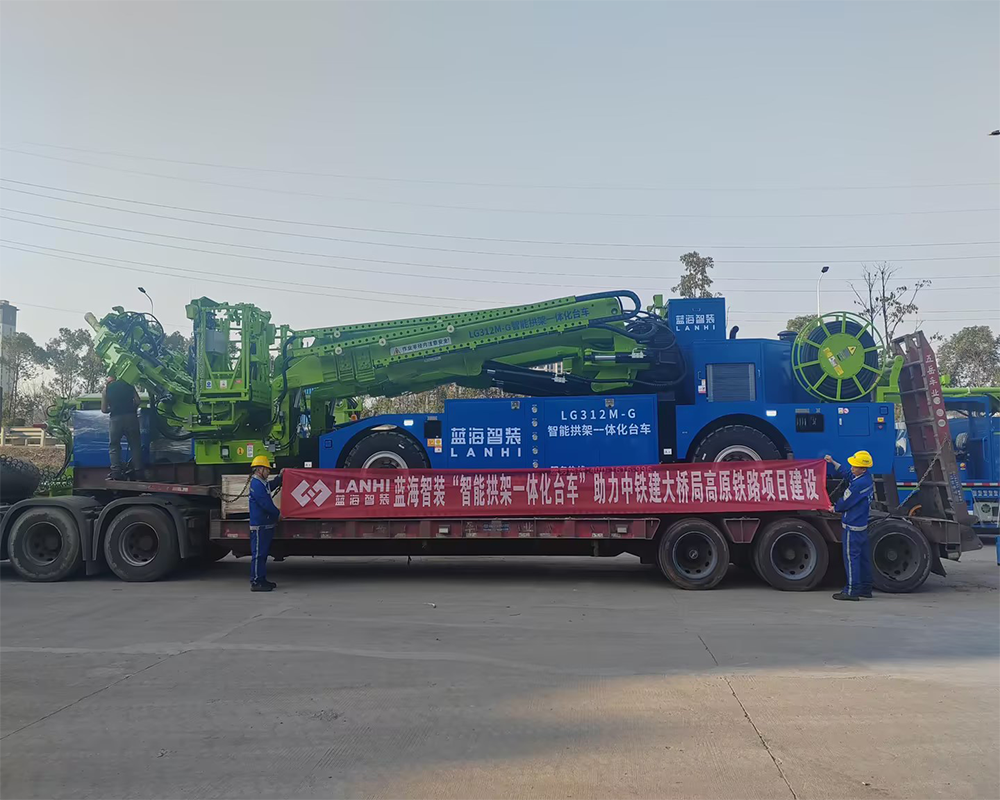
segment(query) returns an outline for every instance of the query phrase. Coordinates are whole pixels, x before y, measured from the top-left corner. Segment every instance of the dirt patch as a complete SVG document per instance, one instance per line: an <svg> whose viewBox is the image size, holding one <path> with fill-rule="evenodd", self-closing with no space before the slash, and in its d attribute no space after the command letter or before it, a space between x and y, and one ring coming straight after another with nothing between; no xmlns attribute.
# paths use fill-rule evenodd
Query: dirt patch
<svg viewBox="0 0 1000 800"><path fill-rule="evenodd" d="M0 454L13 458L21 459L29 462L43 470L58 470L62 466L65 455L64 448L61 444L57 446L37 447L13 446L6 446L0 447Z"/></svg>

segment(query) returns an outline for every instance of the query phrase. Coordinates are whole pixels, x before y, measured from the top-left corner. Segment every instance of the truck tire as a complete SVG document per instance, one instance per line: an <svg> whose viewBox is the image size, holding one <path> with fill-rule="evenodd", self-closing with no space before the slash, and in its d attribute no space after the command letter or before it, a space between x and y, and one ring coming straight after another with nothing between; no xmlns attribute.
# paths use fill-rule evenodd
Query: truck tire
<svg viewBox="0 0 1000 800"><path fill-rule="evenodd" d="M343 466L349 469L423 469L431 466L423 448L409 435L395 431L387 431L374 431L364 436L349 452L345 459Z"/></svg>
<svg viewBox="0 0 1000 800"><path fill-rule="evenodd" d="M0 502L7 503L14 503L32 496L37 488L41 479L41 472L34 464L26 460L12 457L5 455L0 455Z"/></svg>
<svg viewBox="0 0 1000 800"><path fill-rule="evenodd" d="M657 564L666 578L680 588L689 590L713 588L721 581L727 572L730 561L729 548L726 538L712 523L699 518L685 518L672 524L661 536L657 549Z"/></svg>
<svg viewBox="0 0 1000 800"><path fill-rule="evenodd" d="M160 509L150 506L137 506L125 510L112 520L104 537L104 555L110 569L121 579L128 582L146 582L158 580L173 571L180 562L178 541L174 522Z"/></svg>
<svg viewBox="0 0 1000 800"><path fill-rule="evenodd" d="M78 572L83 564L81 535L73 515L65 509L52 507L27 508L13 523L8 542L8 555L15 570L25 580L35 582L53 582L66 579Z"/></svg>
<svg viewBox="0 0 1000 800"><path fill-rule="evenodd" d="M888 593L905 593L913 591L921 586L930 574L932 555L930 545L920 530L910 523L900 519L886 519L872 526L869 536L873 584L877 590Z"/></svg>
<svg viewBox="0 0 1000 800"><path fill-rule="evenodd" d="M737 424L722 427L710 432L702 438L696 446L691 461L696 462L759 461L782 460L784 457L780 449L767 435L752 427Z"/></svg>
<svg viewBox="0 0 1000 800"><path fill-rule="evenodd" d="M795 518L784 518L771 523L755 538L753 557L755 571L773 588L784 591L807 591L813 589L825 578L829 565L829 550L826 542L818 530L806 521Z"/></svg>

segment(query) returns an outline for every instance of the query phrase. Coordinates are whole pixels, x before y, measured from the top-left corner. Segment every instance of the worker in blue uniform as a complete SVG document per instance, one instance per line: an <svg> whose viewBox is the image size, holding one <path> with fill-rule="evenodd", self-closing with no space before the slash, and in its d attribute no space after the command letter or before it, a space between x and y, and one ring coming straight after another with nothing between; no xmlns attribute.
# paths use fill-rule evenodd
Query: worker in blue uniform
<svg viewBox="0 0 1000 800"><path fill-rule="evenodd" d="M276 588L276 584L266 579L266 566L269 553L279 515L279 510L272 500L271 491L281 485L281 475L269 482L271 463L267 456L259 455L254 458L251 464L252 472L249 484L249 512L251 551L251 592L269 592Z"/></svg>
<svg viewBox="0 0 1000 800"><path fill-rule="evenodd" d="M870 507L874 494L874 481L869 471L874 464L870 452L861 450L848 458L849 468L842 466L829 455L824 456L830 470L838 478L847 481L848 485L842 496L829 510L842 515L842 549L847 581L843 590L833 595L835 600L854 601L872 597L872 582L870 548L868 533Z"/></svg>

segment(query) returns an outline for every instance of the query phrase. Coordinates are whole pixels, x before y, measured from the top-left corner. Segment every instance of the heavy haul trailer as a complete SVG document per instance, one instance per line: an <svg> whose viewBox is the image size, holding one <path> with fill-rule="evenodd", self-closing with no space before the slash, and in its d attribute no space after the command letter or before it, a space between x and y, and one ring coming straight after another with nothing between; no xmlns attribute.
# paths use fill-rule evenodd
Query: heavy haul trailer
<svg viewBox="0 0 1000 800"><path fill-rule="evenodd" d="M169 351L156 318L118 308L99 321L87 315L96 333L96 349L114 374L142 388L150 398L142 416L148 483L107 482L107 418L70 401L52 410L51 429L63 432L74 467L74 497L26 499L6 508L0 526L0 555L10 553L18 572L32 580L60 580L85 565L89 573L106 565L126 580L150 580L168 573L183 558L216 558L227 553L228 537L210 536L210 517L221 517L222 479L235 473L245 485L249 461L260 452L272 452L279 466L404 467L592 467L684 461L738 462L870 450L878 463L890 464L894 440L891 403L869 401L883 372L870 326L846 314L826 315L797 334L773 340L726 339L722 299L659 301L643 312L633 292L611 292L486 311L294 332L271 325L269 314L253 306L220 304L203 298L188 305L195 342L188 354ZM440 417L357 420L358 396L416 391L450 382L532 393L519 399L451 406ZM924 505L934 519L908 523L913 545L892 549L893 554L922 553L933 566L940 557L956 558L965 545L960 510L952 513L935 494ZM529 368L561 360L563 372L554 375ZM463 419L468 448L456 448ZM488 446L502 463L484 463Z"/></svg>
<svg viewBox="0 0 1000 800"><path fill-rule="evenodd" d="M281 497L282 515L271 550L278 557L301 555L467 555L560 555L612 557L627 553L657 566L666 578L684 590L716 587L733 563L750 569L776 589L801 592L816 587L839 559L840 521L821 509L828 507L825 461L775 461L601 468L497 471L407 470L380 475L372 470L287 470ZM885 592L909 592L921 586L931 571L944 574L941 557L956 558L962 550L980 546L970 532L956 523L912 517L904 520L876 510L871 533L875 586ZM212 518L209 536L218 549L230 548L237 555L249 555L249 527L240 503L224 503ZM229 478L226 483L237 489L239 479Z"/></svg>
<svg viewBox="0 0 1000 800"><path fill-rule="evenodd" d="M840 520L819 510L827 505L824 462L776 461L572 470L454 471L288 470L281 503L286 510L297 504L298 516L281 518L271 550L274 557L408 555L412 556L559 555L610 557L628 553L657 566L670 581L684 589L711 589L723 579L732 563L749 568L777 590L804 591L816 587L839 558ZM90 575L108 568L125 581L152 581L168 576L185 559L215 560L228 554L249 555L243 476L226 476L222 486L112 482L115 499L80 496L27 500L10 507L7 547L15 570L28 581L59 581L84 569ZM885 592L909 592L921 586L931 571L944 574L941 560L981 546L970 530L952 521L916 517L900 518L876 511L871 531L875 586ZM416 502L438 491L434 480L466 481L470 502L403 510L409 516L382 516L366 504L366 495L379 500L378 486L404 479ZM537 488L536 502L507 510L479 504L478 490L488 497L492 483L502 495L505 478L511 494L529 497L532 480ZM670 503L670 478L662 476L653 491L652 475L665 468L687 473L688 501L680 504L680 489ZM617 480L617 494L604 493L600 506L582 507L569 496L593 497L598 476L610 487ZM363 486L344 496L339 487L352 481L376 486L370 492ZM748 488L750 472L761 476L756 492Z"/></svg>

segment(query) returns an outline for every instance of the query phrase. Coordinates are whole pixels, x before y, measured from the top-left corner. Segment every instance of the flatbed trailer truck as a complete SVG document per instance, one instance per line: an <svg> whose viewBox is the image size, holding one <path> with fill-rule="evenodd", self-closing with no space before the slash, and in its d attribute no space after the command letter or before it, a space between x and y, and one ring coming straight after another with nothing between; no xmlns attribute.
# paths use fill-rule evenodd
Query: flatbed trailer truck
<svg viewBox="0 0 1000 800"><path fill-rule="evenodd" d="M810 510L801 503L776 500L764 507L758 502L705 503L660 513L622 498L597 513L576 513L567 503L547 505L543 514L520 509L505 515L458 509L399 517L381 516L371 510L367 516L304 517L280 519L271 552L278 559L295 556L616 556L628 553L658 567L667 580L684 589L709 589L721 582L732 564L749 568L774 588L789 591L808 591L822 582L831 564L839 563L840 520L821 509L828 501L821 479ZM32 582L62 580L81 572L96 574L108 568L124 581L151 581L169 576L184 560L215 560L231 553L242 558L250 553L249 524L241 507L244 478L231 475L219 486L110 481L104 497L80 496L26 500L6 508L6 547L16 572ZM944 575L942 559L957 559L961 552L982 546L966 527L953 522L916 516L898 517L876 510L871 531L875 587L886 592L910 592L920 587L932 571ZM519 480L538 474L556 482L565 470L477 471L463 473L471 483L509 475L516 492ZM746 468L698 464L689 466L701 483L714 484L709 477ZM822 462L757 462L753 467L782 474ZM310 488L335 470L291 470L295 480L307 475ZM590 471L596 476L615 472L610 468ZM394 475L405 478L422 472L400 471Z"/></svg>
<svg viewBox="0 0 1000 800"><path fill-rule="evenodd" d="M219 304L203 298L188 305L196 342L187 356L165 349L162 329L152 316L116 309L100 321L90 315L99 354L115 375L140 387L150 399L141 417L150 466L144 482L107 480L107 418L81 404L67 403L52 410L50 431L62 433L74 469L72 496L27 498L0 508L0 552L24 579L49 582L109 568L124 581L155 580L169 574L185 559L214 559L247 552L246 523L229 513L256 453L270 452L281 468L370 469L461 468L486 483L498 469L650 469L689 461L707 471L739 468L747 462L787 463L867 449L888 469L894 443L892 403L873 401L877 381L884 377L870 325L847 314L824 315L798 334L772 341L726 339L722 300L655 302L644 312L631 292L611 292L501 309L295 332L269 324L269 315L252 306ZM486 553L638 555L687 589L715 585L733 560L751 566L778 589L809 589L822 579L841 532L835 519L816 509L789 506L639 511L627 502L585 513L558 508L541 520L533 510L493 514L490 522L467 510L442 520L417 510L405 521L367 513L344 519L283 519L272 551L274 555ZM910 591L964 550L980 548L953 474L957 472L949 436L938 442L934 400L940 388L932 351L923 338L894 344L900 395L919 475L920 517L903 512L891 474L884 476L875 540L875 567L886 590ZM479 416L361 419L355 394L399 394L455 381L474 386L495 385L526 396L507 401L466 401ZM530 367L561 362L563 374L544 374ZM499 402L506 405L504 423L493 422ZM483 464L487 446L502 463ZM673 548L678 536L691 546Z"/></svg>

